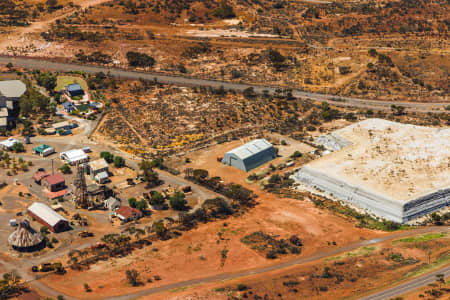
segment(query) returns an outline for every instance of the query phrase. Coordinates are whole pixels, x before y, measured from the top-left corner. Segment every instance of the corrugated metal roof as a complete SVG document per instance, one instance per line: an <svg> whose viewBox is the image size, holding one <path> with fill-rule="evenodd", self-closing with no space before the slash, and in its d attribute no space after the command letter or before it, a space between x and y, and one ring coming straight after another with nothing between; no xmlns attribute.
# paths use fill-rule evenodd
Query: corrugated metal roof
<svg viewBox="0 0 450 300"><path fill-rule="evenodd" d="M8 138L8 139L1 142L0 141L0 145L2 145L7 148L11 148L14 144L19 143L21 142L16 139L12 138Z"/></svg>
<svg viewBox="0 0 450 300"><path fill-rule="evenodd" d="M61 158L62 156L66 156L68 161L70 162L74 162L87 159L88 157L83 150L79 149L74 149L67 151L60 154Z"/></svg>
<svg viewBox="0 0 450 300"><path fill-rule="evenodd" d="M45 181L46 181L51 185L58 184L62 182L65 182L65 180L62 174L60 173L56 173L56 174L45 177Z"/></svg>
<svg viewBox="0 0 450 300"><path fill-rule="evenodd" d="M66 86L66 88L69 92L82 90L81 86L77 83L73 84L70 84Z"/></svg>
<svg viewBox="0 0 450 300"><path fill-rule="evenodd" d="M232 150L227 153L230 154L234 154L243 160L257 153L273 147L267 140L263 139L257 139L250 142Z"/></svg>
<svg viewBox="0 0 450 300"><path fill-rule="evenodd" d="M29 208L28 206L28 211L29 211L44 221L51 226L55 226L58 222L62 221L66 221L67 223L67 219L66 219L46 205L42 203L36 202L34 202Z"/></svg>
<svg viewBox="0 0 450 300"><path fill-rule="evenodd" d="M10 80L6 81L0 81L0 94L8 98L17 98L22 96L26 91L26 86L22 81L18 80Z"/></svg>
<svg viewBox="0 0 450 300"><path fill-rule="evenodd" d="M89 165L91 169L95 171L96 170L105 169L103 168L108 168L108 164L105 160L104 158L100 158L100 159L93 161L90 162Z"/></svg>
<svg viewBox="0 0 450 300"><path fill-rule="evenodd" d="M56 123L51 126L56 129L58 128L69 127L72 125L67 121L64 121L62 122Z"/></svg>

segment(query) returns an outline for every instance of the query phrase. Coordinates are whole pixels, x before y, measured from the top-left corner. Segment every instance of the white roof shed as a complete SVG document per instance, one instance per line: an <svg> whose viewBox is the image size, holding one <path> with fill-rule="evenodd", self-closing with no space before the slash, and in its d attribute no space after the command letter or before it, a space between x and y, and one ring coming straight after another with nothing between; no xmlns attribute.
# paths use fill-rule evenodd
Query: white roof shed
<svg viewBox="0 0 450 300"><path fill-rule="evenodd" d="M60 157L61 159L66 161L71 164L79 162L84 162L88 160L90 158L89 157L83 150L79 149L74 149L60 153Z"/></svg>
<svg viewBox="0 0 450 300"><path fill-rule="evenodd" d="M67 220L48 206L42 203L36 202L34 202L29 208L28 206L28 211L47 223L48 225L52 226L52 227L57 225L60 221L64 221L67 222Z"/></svg>

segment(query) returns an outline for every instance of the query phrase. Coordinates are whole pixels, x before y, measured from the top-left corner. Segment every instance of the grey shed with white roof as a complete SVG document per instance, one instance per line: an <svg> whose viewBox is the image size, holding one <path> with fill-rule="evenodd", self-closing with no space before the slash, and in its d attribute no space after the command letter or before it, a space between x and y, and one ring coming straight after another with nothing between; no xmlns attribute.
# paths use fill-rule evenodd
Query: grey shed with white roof
<svg viewBox="0 0 450 300"><path fill-rule="evenodd" d="M222 163L233 166L246 172L276 158L276 152L272 144L270 144L267 140L263 139L256 139L246 144L232 150L226 153L222 159Z"/></svg>

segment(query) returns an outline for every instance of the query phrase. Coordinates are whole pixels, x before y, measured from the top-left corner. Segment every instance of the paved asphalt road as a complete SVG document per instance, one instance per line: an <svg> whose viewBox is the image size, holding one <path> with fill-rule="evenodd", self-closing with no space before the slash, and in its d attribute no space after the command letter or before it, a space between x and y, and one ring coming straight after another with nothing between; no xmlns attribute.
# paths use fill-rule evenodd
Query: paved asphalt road
<svg viewBox="0 0 450 300"><path fill-rule="evenodd" d="M143 72L131 71L120 69L63 63L39 59L11 57L0 56L0 63L6 64L10 62L15 66L19 66L30 69L45 69L64 72L75 71L82 71L90 73L104 72L119 78L136 79L140 78L150 80L157 79L158 82L183 86L209 86L217 88L222 86L226 89L243 90L249 87L253 87L256 93L261 93L266 90L273 94L278 87L235 83L226 82L211 80L199 79L177 76L162 75ZM368 108L390 110L392 104L403 106L409 111L428 112L444 112L444 106L449 103L424 103L370 100L322 94L305 92L300 90L293 90L292 92L295 97L302 98L308 98L320 101L324 101L341 106L349 106L361 108Z"/></svg>
<svg viewBox="0 0 450 300"><path fill-rule="evenodd" d="M390 299L397 296L417 289L427 285L436 281L436 274L444 274L444 278L450 276L450 266L441 269L427 274L415 279L402 284L398 285L386 290L367 296L359 299L362 300L379 300Z"/></svg>

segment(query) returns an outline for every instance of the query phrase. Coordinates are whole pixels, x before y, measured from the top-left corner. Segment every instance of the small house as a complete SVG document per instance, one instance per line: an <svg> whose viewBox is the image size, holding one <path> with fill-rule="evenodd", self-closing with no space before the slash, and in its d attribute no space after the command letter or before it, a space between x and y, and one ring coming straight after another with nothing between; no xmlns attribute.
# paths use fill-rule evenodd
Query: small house
<svg viewBox="0 0 450 300"><path fill-rule="evenodd" d="M42 203L34 202L27 210L28 214L34 219L43 225L47 227L50 231L55 232L59 232L67 230L70 228L68 220L67 220L48 206Z"/></svg>
<svg viewBox="0 0 450 300"><path fill-rule="evenodd" d="M68 121L64 121L62 122L56 123L51 126L55 129L55 131L65 130L69 130L73 127L72 126Z"/></svg>
<svg viewBox="0 0 450 300"><path fill-rule="evenodd" d="M138 209L127 206L122 206L115 211L116 215L121 221L125 222L129 222L143 217L143 213L139 210Z"/></svg>
<svg viewBox="0 0 450 300"><path fill-rule="evenodd" d="M47 128L44 130L46 135L52 135L56 134L56 130L52 127L53 128Z"/></svg>
<svg viewBox="0 0 450 300"><path fill-rule="evenodd" d="M63 103L63 108L65 112L69 113L77 109L75 107L71 102L67 101Z"/></svg>
<svg viewBox="0 0 450 300"><path fill-rule="evenodd" d="M104 201L104 207L109 210L112 211L117 209L121 207L121 201L113 197L110 197Z"/></svg>
<svg viewBox="0 0 450 300"><path fill-rule="evenodd" d="M102 183L108 179L109 175L109 171L108 164L105 160L104 158L100 158L100 159L92 161L88 164L91 178L95 180L100 183Z"/></svg>
<svg viewBox="0 0 450 300"><path fill-rule="evenodd" d="M32 178L33 178L33 179L36 183L40 185L41 184L43 179L49 176L50 176L50 174L44 171L39 171L35 173Z"/></svg>
<svg viewBox="0 0 450 300"><path fill-rule="evenodd" d="M43 185L51 192L56 192L65 189L65 180L62 174L60 173L56 173L56 174L48 176L44 178Z"/></svg>
<svg viewBox="0 0 450 300"><path fill-rule="evenodd" d="M54 153L55 151L56 150L52 147L48 145L44 144L38 146L33 148L32 150L33 154L37 154L43 157L47 156Z"/></svg>
<svg viewBox="0 0 450 300"><path fill-rule="evenodd" d="M80 85L77 83L73 84L71 84L66 86L66 90L70 97L79 96L85 95L84 94L84 92Z"/></svg>

